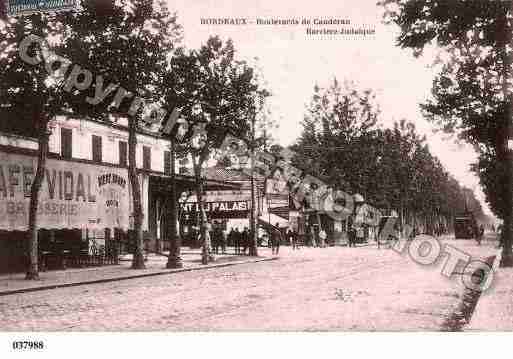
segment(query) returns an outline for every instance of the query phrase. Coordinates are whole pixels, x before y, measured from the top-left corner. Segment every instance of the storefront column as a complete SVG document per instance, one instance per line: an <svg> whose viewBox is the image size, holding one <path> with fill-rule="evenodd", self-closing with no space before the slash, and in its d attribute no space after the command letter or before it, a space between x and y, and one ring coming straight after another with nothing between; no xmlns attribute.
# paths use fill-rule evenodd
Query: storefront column
<svg viewBox="0 0 513 359"><path fill-rule="evenodd" d="M151 185L149 186L148 201L148 229L150 236L150 241L151 241L150 245L151 249L157 251L155 252L160 252L159 240L157 237L157 212L158 214L157 207L157 196L154 192Z"/></svg>

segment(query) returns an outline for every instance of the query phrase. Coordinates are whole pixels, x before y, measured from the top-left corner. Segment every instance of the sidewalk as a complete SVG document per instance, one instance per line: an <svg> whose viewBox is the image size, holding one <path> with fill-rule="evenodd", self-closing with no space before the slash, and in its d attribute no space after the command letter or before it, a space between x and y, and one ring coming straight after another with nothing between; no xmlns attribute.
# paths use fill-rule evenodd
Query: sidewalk
<svg viewBox="0 0 513 359"><path fill-rule="evenodd" d="M463 329L466 331L513 331L513 268L498 268L494 276L494 280L492 286L488 290L482 294L470 322L468 326ZM500 262L500 254L497 259Z"/></svg>
<svg viewBox="0 0 513 359"><path fill-rule="evenodd" d="M216 261L205 265L201 265L201 254L199 250L189 250L188 248L183 250L182 255L183 268L177 269L166 269L167 257L153 254L148 255L146 263L146 269L140 270L130 270L131 262L130 258L126 257L122 258L119 265L107 265L99 267L77 268L72 268L65 270L55 270L44 272L40 272L40 281L25 281L25 273L20 273L0 275L0 296L27 292L88 284L102 283L135 278L168 274L181 272L214 268L273 260L278 258L267 255L256 257L229 254L223 255L216 255Z"/></svg>

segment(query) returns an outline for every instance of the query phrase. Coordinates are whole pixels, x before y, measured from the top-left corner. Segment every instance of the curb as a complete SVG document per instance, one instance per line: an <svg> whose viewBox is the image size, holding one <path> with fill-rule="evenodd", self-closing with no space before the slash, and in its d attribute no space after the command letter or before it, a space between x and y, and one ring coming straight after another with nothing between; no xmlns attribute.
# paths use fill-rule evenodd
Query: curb
<svg viewBox="0 0 513 359"><path fill-rule="evenodd" d="M467 287L463 291L460 301L453 309L451 314L445 319L440 330L443 332L465 332L469 324L470 324L480 301L483 292L473 290ZM479 259L491 266L492 273L494 273L498 270L501 254L501 249L494 255ZM457 273L456 274L462 275L465 273Z"/></svg>
<svg viewBox="0 0 513 359"><path fill-rule="evenodd" d="M271 257L269 258L264 258L253 260L229 262L227 263L213 264L209 266L202 266L187 268L169 269L151 273L144 273L124 276L99 279L95 280L65 283L48 285L37 287L0 291L0 297L5 296L40 291L77 286L85 285L98 284L133 279L163 275L167 275L177 273L220 268L244 264L256 263L276 260L280 257Z"/></svg>

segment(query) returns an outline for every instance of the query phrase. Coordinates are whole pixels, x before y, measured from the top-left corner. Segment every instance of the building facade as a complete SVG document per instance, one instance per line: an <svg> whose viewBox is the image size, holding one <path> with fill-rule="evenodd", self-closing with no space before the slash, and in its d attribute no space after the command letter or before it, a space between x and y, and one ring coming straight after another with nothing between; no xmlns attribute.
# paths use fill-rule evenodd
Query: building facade
<svg viewBox="0 0 513 359"><path fill-rule="evenodd" d="M128 133L126 119L115 119L111 122L102 122L91 119L75 118L60 116L50 122L49 151L38 210L38 222L40 230L39 252L73 256L78 252L91 254L130 251L130 230L133 225L131 187L128 178ZM37 141L32 138L0 132L0 264L0 272L24 270L25 241L28 222L28 210L31 184L37 167ZM173 174L170 141L151 132L139 132L137 136L136 158L143 210L143 230L147 251L161 251L170 239L170 229L177 218L174 206L169 204L172 192L176 191L174 198L179 198L181 193L191 190L194 184L191 176ZM237 188L227 183L206 180L207 190Z"/></svg>

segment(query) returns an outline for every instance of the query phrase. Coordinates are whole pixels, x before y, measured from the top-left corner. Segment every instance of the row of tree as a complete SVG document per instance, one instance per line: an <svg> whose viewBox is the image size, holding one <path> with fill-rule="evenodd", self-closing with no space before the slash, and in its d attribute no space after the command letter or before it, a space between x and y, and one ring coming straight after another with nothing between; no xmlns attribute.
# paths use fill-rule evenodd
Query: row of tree
<svg viewBox="0 0 513 359"><path fill-rule="evenodd" d="M241 138L249 138L251 118L256 114L258 101L268 95L262 90L252 68L235 57L235 50L231 42L223 43L216 37L210 38L199 50L187 50L181 47L182 30L175 15L171 14L164 1L142 0L122 0L118 1L82 0L80 11L55 14L35 14L28 17L0 20L0 106L2 114L16 119L14 126L5 123L4 127L37 137L39 144L38 166L32 186L29 215L29 266L26 279L38 279L38 230L37 219L38 195L44 176L45 162L48 150L48 122L60 114L109 121L114 116L128 116L128 171L132 192L134 227L136 248L132 268L144 268L142 232L143 214L136 159L137 132L145 130L144 105L134 111L133 100L137 95L147 103L153 103L170 113L178 107L189 125L182 137L181 151L193 156L196 179L196 188L199 202L203 191L201 168L225 134L229 132ZM23 62L18 53L19 45L28 35L35 35L48 40L49 50L72 63L61 77L51 76L52 72L63 65L61 61L55 61L51 67L44 61L36 66ZM66 91L66 80L76 65L88 70L96 79L95 85L83 89L75 88ZM208 252L205 217L203 212L201 227L201 233L204 244L204 254ZM44 54L40 47L34 46L29 49L30 56L42 60ZM93 98L103 90L105 95L101 102L92 104L87 98ZM170 255L169 267L180 265L179 257ZM175 136L177 125L168 135ZM205 254L203 263L209 262ZM102 77L102 84L98 80L98 76Z"/></svg>
<svg viewBox="0 0 513 359"><path fill-rule="evenodd" d="M466 209L473 211L477 216L483 216L482 208L471 190L463 188L444 168L438 159L431 153L424 137L419 135L413 124L404 120L394 123L393 128L383 128L377 124L380 113L373 91L367 90L361 91L352 83L347 82L342 84L335 79L327 88L315 87L313 96L304 118L302 134L293 148L297 154L294 160L296 166L306 169L332 187L351 193L360 193L368 203L387 212L393 209L399 212L401 222L416 226L421 224L430 234L438 224L451 224L455 214Z"/></svg>
<svg viewBox="0 0 513 359"><path fill-rule="evenodd" d="M513 266L513 155L513 113L512 73L513 55L513 1L509 0L383 0L378 3L385 8L384 18L387 23L396 25L400 29L397 44L402 48L412 50L415 56L421 56L425 48L434 45L439 49L438 70L433 82L431 99L421 105L426 117L445 132L473 145L479 156L478 161L473 168L480 178L484 193L492 211L504 222L502 233L503 249L500 266Z"/></svg>

